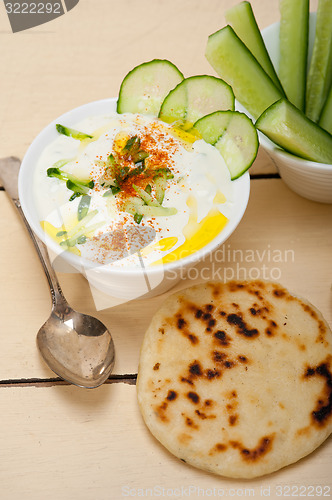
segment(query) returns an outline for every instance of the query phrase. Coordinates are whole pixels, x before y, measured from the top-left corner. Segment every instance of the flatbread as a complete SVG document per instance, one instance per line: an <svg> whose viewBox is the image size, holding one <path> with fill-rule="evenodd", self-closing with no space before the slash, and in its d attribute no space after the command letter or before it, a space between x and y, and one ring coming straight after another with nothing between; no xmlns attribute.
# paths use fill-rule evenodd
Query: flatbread
<svg viewBox="0 0 332 500"><path fill-rule="evenodd" d="M306 301L295 297L277 283L253 281L249 282L209 283L192 287L170 296L154 316L143 341L140 358L137 386L139 406L146 424L154 436L175 456L192 465L220 475L236 478L251 478L270 473L298 460L316 449L332 432L332 335L328 325L318 310Z"/></svg>

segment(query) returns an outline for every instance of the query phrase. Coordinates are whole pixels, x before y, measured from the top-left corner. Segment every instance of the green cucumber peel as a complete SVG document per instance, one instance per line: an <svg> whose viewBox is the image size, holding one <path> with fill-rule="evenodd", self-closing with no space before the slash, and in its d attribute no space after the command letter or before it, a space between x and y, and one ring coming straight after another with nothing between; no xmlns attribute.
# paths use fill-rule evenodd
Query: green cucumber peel
<svg viewBox="0 0 332 500"><path fill-rule="evenodd" d="M82 220L83 218L87 216L89 209L91 200L91 196L87 195L83 195L81 199L80 200L78 207L77 214L78 221Z"/></svg>
<svg viewBox="0 0 332 500"><path fill-rule="evenodd" d="M187 122L192 124L202 117L215 111L220 110L234 110L235 102L234 94L232 89L226 82L219 78L207 75L197 75L185 79L174 88L165 98L161 106L159 114L159 118L168 123L182 122Z"/></svg>
<svg viewBox="0 0 332 500"><path fill-rule="evenodd" d="M78 131L78 130L67 127L60 124L56 124L56 130L61 134L81 141L87 139L92 139L93 137L94 136Z"/></svg>
<svg viewBox="0 0 332 500"><path fill-rule="evenodd" d="M219 152L223 158L230 172L231 180L235 180L245 173L250 167L254 161L257 155L259 145L257 132L255 127L249 117L243 113L236 111L218 111L200 119L194 124L194 128L198 131L204 140L215 147Z"/></svg>
<svg viewBox="0 0 332 500"><path fill-rule="evenodd" d="M305 106L306 85L307 71L308 47L309 25L309 0L280 0L280 12L281 16L280 23L280 33L279 38L280 44L279 55L279 77L288 100L304 112Z"/></svg>
<svg viewBox="0 0 332 500"><path fill-rule="evenodd" d="M281 99L265 110L256 122L256 128L266 135L271 140L277 145L289 152L297 156L311 161L330 164L332 163L332 135L327 132L310 119L302 112L287 100Z"/></svg>
<svg viewBox="0 0 332 500"><path fill-rule="evenodd" d="M60 245L68 248L76 246L78 244L82 244L86 242L88 238L87 234L89 234L95 231L105 224L103 223L105 222L99 222L86 228L83 228L73 236L64 240L60 242Z"/></svg>
<svg viewBox="0 0 332 500"><path fill-rule="evenodd" d="M323 108L319 122L319 126L326 130L327 131L331 134L332 134L332 83L330 89L330 90Z"/></svg>
<svg viewBox="0 0 332 500"><path fill-rule="evenodd" d="M272 104L284 96L284 94L274 83L245 45L236 34L231 26L227 26L212 34L208 38L205 56L211 65L222 79L224 79L232 88L236 98L255 119L259 117L264 110Z"/></svg>
<svg viewBox="0 0 332 500"><path fill-rule="evenodd" d="M66 186L69 190L73 191L73 195L70 198L70 202L74 199L79 196L88 194L89 190L94 187L94 181L89 179L87 180L79 179L71 174L60 170L59 168L51 167L47 170L47 177L54 177L66 182Z"/></svg>
<svg viewBox="0 0 332 500"><path fill-rule="evenodd" d="M309 119L317 122L320 116L332 82L332 0L319 0L318 4L316 20L316 29L312 55L309 68L307 79L306 106L305 112Z"/></svg>
<svg viewBox="0 0 332 500"><path fill-rule="evenodd" d="M146 115L158 116L161 105L166 96L177 84L183 80L184 76L174 64L167 60L155 59L139 65L132 69L125 77L121 83L117 105L117 113L138 113Z"/></svg>
<svg viewBox="0 0 332 500"><path fill-rule="evenodd" d="M134 189L139 195L144 202L145 203L150 206L159 207L160 205L157 200L154 200L152 196L145 190L133 184L132 186Z"/></svg>
<svg viewBox="0 0 332 500"><path fill-rule="evenodd" d="M153 206L143 205L145 206L140 207L139 212L141 214L148 217L171 216L177 214L177 209L173 207Z"/></svg>
<svg viewBox="0 0 332 500"><path fill-rule="evenodd" d="M283 92L283 89L267 50L256 20L251 4L247 1L243 1L228 9L225 13L226 22L231 26L237 35L251 52L265 71L273 81L276 86Z"/></svg>

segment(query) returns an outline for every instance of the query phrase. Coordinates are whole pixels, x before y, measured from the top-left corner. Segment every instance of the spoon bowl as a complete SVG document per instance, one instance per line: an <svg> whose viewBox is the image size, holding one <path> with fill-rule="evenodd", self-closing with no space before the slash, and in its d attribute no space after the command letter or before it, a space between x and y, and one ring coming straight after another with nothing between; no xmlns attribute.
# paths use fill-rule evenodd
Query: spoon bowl
<svg viewBox="0 0 332 500"><path fill-rule="evenodd" d="M113 368L115 359L113 342L107 329L98 319L78 312L68 307L64 314L59 314L57 310L53 309L50 317L40 329L37 335L37 345L44 360L53 371L62 378L80 387L95 388L102 384L109 376Z"/></svg>
<svg viewBox="0 0 332 500"><path fill-rule="evenodd" d="M49 318L40 329L37 335L37 345L44 360L53 371L62 378L77 386L87 388L96 388L105 382L114 367L115 357L115 351L113 341L110 333L106 326L96 318L76 311L70 307L63 293L54 270L51 264L46 246L34 235L17 201L16 205L27 227L31 238L34 243L49 283L52 299L52 311Z"/></svg>

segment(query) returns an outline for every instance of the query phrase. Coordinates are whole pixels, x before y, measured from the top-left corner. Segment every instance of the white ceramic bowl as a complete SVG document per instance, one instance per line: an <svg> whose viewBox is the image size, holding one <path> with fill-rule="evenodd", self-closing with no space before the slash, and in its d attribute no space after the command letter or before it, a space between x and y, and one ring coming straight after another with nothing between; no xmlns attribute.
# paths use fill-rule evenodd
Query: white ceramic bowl
<svg viewBox="0 0 332 500"><path fill-rule="evenodd" d="M33 184L34 170L38 160L45 147L53 141L57 135L55 124L62 123L71 126L83 119L91 116L111 114L116 108L116 99L106 99L81 106L62 115L47 126L35 139L29 148L22 162L19 177L19 195L23 211L34 232L42 239L51 251L62 258L85 276L94 287L111 296L126 300L155 295L162 293L176 284L183 275L183 270L194 265L207 256L231 235L241 220L246 209L250 190L250 180L248 172L233 182L234 192L234 202L231 215L226 226L217 237L202 249L187 257L171 263L143 268L116 268L105 265L97 265L63 249L42 230L33 192Z"/></svg>
<svg viewBox="0 0 332 500"><path fill-rule="evenodd" d="M332 203L332 165L319 163L305 160L284 151L279 148L265 136L259 132L260 143L277 167L281 177L286 184L294 191L300 195L310 200L326 203ZM280 23L278 22L262 30L262 35L271 59L275 66L277 73L279 65L279 37ZM316 14L311 12L309 27L309 59L311 56L314 39L316 20Z"/></svg>

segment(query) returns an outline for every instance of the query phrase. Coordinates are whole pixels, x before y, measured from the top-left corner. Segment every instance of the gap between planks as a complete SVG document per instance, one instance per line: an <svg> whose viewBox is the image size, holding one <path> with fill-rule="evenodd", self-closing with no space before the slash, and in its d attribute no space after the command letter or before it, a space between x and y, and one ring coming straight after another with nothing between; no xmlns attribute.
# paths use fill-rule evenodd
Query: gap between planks
<svg viewBox="0 0 332 500"><path fill-rule="evenodd" d="M28 378L0 380L0 388L27 387L48 387L64 385L71 385L70 383L58 377L52 378ZM125 375L112 375L106 380L104 384L125 383L131 385L135 385L137 378L137 374L127 374Z"/></svg>

